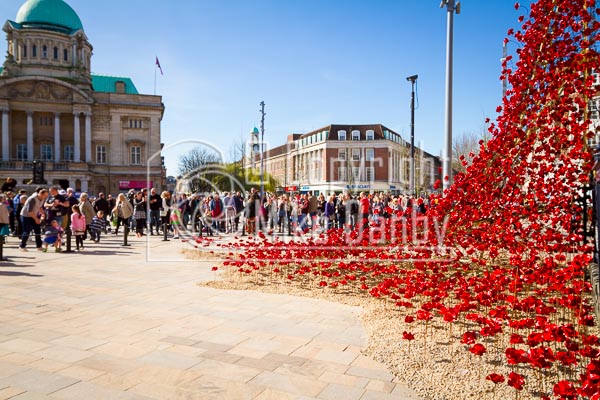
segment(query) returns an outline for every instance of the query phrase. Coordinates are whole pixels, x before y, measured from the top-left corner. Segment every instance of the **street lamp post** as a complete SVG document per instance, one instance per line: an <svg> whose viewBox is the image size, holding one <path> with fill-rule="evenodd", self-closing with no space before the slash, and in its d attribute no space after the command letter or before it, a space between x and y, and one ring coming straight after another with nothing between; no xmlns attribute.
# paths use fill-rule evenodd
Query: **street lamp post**
<svg viewBox="0 0 600 400"><path fill-rule="evenodd" d="M445 121L446 130L445 139L445 151L443 163L443 190L448 189L452 182L452 94L453 64L453 18L454 12L460 14L460 2L455 2L455 0L442 0L439 8L447 7L447 30L446 63L446 79L445 96L446 94ZM447 176L448 180L444 179Z"/></svg>
<svg viewBox="0 0 600 400"><path fill-rule="evenodd" d="M410 181L410 192L416 197L415 172L415 158L414 135L414 128L415 92L415 83L419 76L415 74L406 78L407 80L411 82L412 89L411 94L411 105L410 103L411 111L411 158Z"/></svg>

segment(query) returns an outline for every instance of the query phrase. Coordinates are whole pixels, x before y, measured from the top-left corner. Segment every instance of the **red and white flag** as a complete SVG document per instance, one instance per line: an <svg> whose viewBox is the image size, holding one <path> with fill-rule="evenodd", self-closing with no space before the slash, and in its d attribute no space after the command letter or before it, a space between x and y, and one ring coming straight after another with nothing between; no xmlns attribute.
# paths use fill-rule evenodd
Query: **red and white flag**
<svg viewBox="0 0 600 400"><path fill-rule="evenodd" d="M160 71L161 75L163 75L163 71L160 64L158 57L156 57L156 63L155 63L158 68Z"/></svg>

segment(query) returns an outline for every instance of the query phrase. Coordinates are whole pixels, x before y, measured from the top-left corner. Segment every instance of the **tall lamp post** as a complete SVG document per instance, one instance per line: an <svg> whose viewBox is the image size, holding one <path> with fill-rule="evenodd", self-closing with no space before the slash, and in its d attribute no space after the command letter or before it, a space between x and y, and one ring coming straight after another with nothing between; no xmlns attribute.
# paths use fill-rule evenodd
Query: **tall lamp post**
<svg viewBox="0 0 600 400"><path fill-rule="evenodd" d="M416 197L415 172L415 159L414 136L414 128L415 92L415 84L418 78L417 74L405 78L411 82L412 89L411 94L411 105L410 103L411 111L411 157L410 180L410 192Z"/></svg>
<svg viewBox="0 0 600 400"><path fill-rule="evenodd" d="M455 0L441 0L440 8L447 7L447 24L446 69L446 82L445 93L446 97L445 118L446 131L445 138L445 154L443 166L443 178L448 177L448 180L443 179L443 189L448 189L452 182L452 106L452 98L453 56L453 18L454 12L460 15L460 2L455 2Z"/></svg>

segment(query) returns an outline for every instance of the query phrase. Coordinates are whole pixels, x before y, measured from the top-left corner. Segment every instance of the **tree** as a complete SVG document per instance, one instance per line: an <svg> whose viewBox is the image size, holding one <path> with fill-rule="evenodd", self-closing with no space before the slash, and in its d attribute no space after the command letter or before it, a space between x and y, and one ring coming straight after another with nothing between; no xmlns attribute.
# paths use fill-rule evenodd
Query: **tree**
<svg viewBox="0 0 600 400"><path fill-rule="evenodd" d="M193 192L210 192L214 190L212 183L215 176L215 172L223 162L220 156L214 152L205 148L199 147L195 147L186 154L180 156L179 163L179 171L182 179L186 179L189 185L189 190Z"/></svg>
<svg viewBox="0 0 600 400"><path fill-rule="evenodd" d="M237 164L243 169L246 161L247 153L247 143L244 136L240 134L240 137L234 141L230 147L230 157L232 162Z"/></svg>
<svg viewBox="0 0 600 400"><path fill-rule="evenodd" d="M452 153L453 151L452 170L460 172L465 172L468 165L470 165L474 156L479 154L481 147L480 143L482 140L484 145L488 142L490 137L489 133L485 127L482 127L480 132L468 131L465 132L461 135L453 138L453 146ZM461 156L465 162L466 160L467 166L463 165L461 158Z"/></svg>

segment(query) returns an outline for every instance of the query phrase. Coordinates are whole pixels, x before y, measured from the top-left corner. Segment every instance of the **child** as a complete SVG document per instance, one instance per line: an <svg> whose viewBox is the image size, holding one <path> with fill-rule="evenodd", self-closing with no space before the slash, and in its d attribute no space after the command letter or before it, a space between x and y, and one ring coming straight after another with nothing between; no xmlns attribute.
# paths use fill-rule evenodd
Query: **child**
<svg viewBox="0 0 600 400"><path fill-rule="evenodd" d="M83 237L86 231L86 222L85 215L81 214L80 209L78 205L73 205L72 210L73 212L71 216L71 228L75 237L77 250L84 250L83 241Z"/></svg>
<svg viewBox="0 0 600 400"><path fill-rule="evenodd" d="M171 225L174 233L174 235L173 239L179 239L179 235L181 224L181 209L179 208L174 208L171 213L170 216Z"/></svg>
<svg viewBox="0 0 600 400"><path fill-rule="evenodd" d="M101 231L105 229L104 211L99 210L96 215L92 219L90 227L90 234L92 240L97 244L100 240Z"/></svg>
<svg viewBox="0 0 600 400"><path fill-rule="evenodd" d="M43 248L43 252L47 252L48 245L53 245L55 248L55 252L61 252L62 235L63 231L62 227L59 225L57 220L52 220L51 225L46 230L44 234L45 236L43 242L44 247Z"/></svg>

